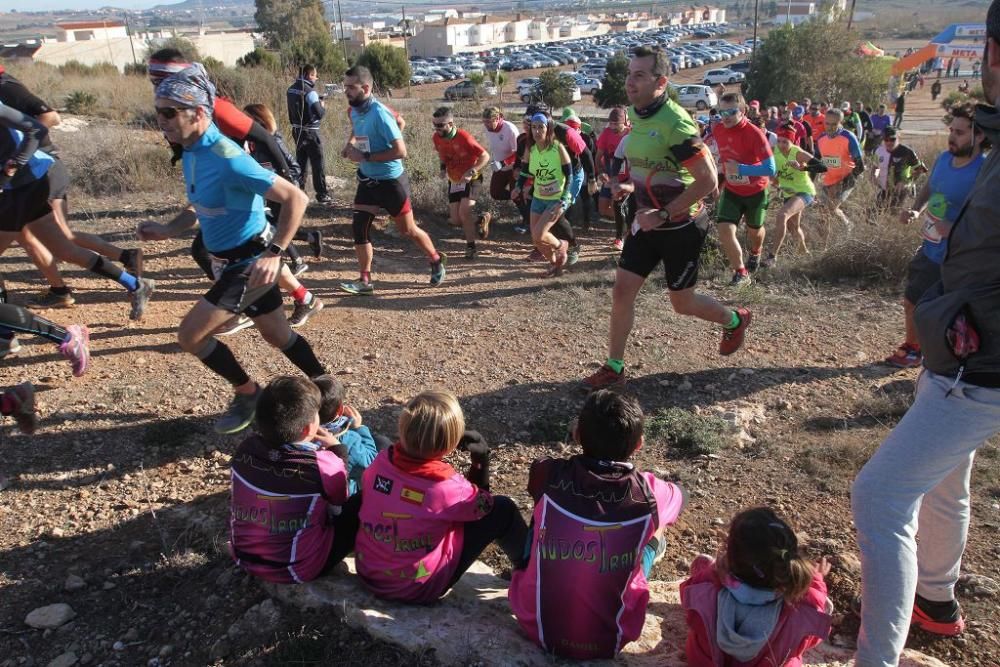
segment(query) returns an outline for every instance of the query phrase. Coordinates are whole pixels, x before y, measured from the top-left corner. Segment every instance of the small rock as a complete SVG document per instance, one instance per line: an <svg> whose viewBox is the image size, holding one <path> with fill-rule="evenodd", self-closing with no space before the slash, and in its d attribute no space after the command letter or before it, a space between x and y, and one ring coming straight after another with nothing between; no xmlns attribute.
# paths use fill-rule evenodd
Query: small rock
<svg viewBox="0 0 1000 667"><path fill-rule="evenodd" d="M69 574L65 580L64 587L66 591L76 591L86 587L86 583L84 579L74 574Z"/></svg>
<svg viewBox="0 0 1000 667"><path fill-rule="evenodd" d="M218 660L224 658L231 650L229 642L224 638L215 642L210 649L210 657L214 660Z"/></svg>
<svg viewBox="0 0 1000 667"><path fill-rule="evenodd" d="M757 372L754 369L750 368L743 368L738 371L742 374L748 376L753 375Z"/></svg>
<svg viewBox="0 0 1000 667"><path fill-rule="evenodd" d="M717 517L712 519L711 524L714 526L721 526L725 525L725 523L723 519L719 517Z"/></svg>
<svg viewBox="0 0 1000 667"><path fill-rule="evenodd" d="M137 629L133 627L128 630L122 639L126 642L136 642L139 638L139 633Z"/></svg>
<svg viewBox="0 0 1000 667"><path fill-rule="evenodd" d="M25 624L36 629L54 629L64 624L75 617L76 613L68 604L62 603L57 603L38 608L30 612L25 619Z"/></svg>
<svg viewBox="0 0 1000 667"><path fill-rule="evenodd" d="M844 572L855 577L859 577L861 573L861 565L859 559L854 554L846 552L842 552L835 555L832 560L834 565Z"/></svg>
<svg viewBox="0 0 1000 667"><path fill-rule="evenodd" d="M174 651L174 646L169 644L162 646L159 650L158 654L161 658L170 656Z"/></svg>
<svg viewBox="0 0 1000 667"><path fill-rule="evenodd" d="M106 591L109 590L116 588L116 584L114 582L110 581L105 581L102 586L102 589Z"/></svg>
<svg viewBox="0 0 1000 667"><path fill-rule="evenodd" d="M125 645L121 640L114 642L113 646L112 644L112 649L119 652L124 651L125 647Z"/></svg>
<svg viewBox="0 0 1000 667"><path fill-rule="evenodd" d="M959 577L957 588L961 591L966 591L977 597L993 597L1000 593L1000 583L990 577L974 574L964 574Z"/></svg>
<svg viewBox="0 0 1000 667"><path fill-rule="evenodd" d="M91 663L94 659L93 654L88 652L89 653L85 653L80 657L79 662L84 665Z"/></svg>
<svg viewBox="0 0 1000 667"><path fill-rule="evenodd" d="M691 382L687 380L685 380L678 384L677 389L680 391L687 391L692 390L693 386Z"/></svg>
<svg viewBox="0 0 1000 667"><path fill-rule="evenodd" d="M47 667L71 667L79 662L76 654L71 651L62 654L50 661L47 665Z"/></svg>

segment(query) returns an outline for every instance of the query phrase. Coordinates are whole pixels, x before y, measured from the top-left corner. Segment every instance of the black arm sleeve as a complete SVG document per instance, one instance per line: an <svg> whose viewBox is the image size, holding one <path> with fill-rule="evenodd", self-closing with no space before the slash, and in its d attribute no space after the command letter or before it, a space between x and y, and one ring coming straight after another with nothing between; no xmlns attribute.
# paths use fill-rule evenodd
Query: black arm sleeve
<svg viewBox="0 0 1000 667"><path fill-rule="evenodd" d="M290 173L289 166L283 153L277 143L274 136L265 128L254 120L247 134L247 139L256 143L259 150L269 155L269 161L274 168L277 174L283 178L290 180Z"/></svg>
<svg viewBox="0 0 1000 667"><path fill-rule="evenodd" d="M19 170L28 163L32 156L39 147L41 140L48 135L48 129L43 125L24 113L13 108L0 105L0 124L8 128L18 130L23 134L22 139L13 155L5 156L4 161L12 160ZM0 187L6 186L13 177L0 171Z"/></svg>
<svg viewBox="0 0 1000 667"><path fill-rule="evenodd" d="M805 171L815 174L820 173L824 173L828 171L828 167L819 159L813 156L805 166Z"/></svg>
<svg viewBox="0 0 1000 667"><path fill-rule="evenodd" d="M585 175L588 180L592 180L596 178L595 165L591 151L585 148L581 153L579 157L581 161Z"/></svg>

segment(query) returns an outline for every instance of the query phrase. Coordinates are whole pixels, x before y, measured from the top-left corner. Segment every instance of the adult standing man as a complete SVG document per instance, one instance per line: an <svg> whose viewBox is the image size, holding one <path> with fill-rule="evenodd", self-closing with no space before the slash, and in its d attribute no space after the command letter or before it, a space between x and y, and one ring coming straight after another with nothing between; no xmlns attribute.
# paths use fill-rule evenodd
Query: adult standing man
<svg viewBox="0 0 1000 667"><path fill-rule="evenodd" d="M860 667L890 667L897 664L911 624L938 635L957 635L965 625L955 591L968 532L970 513L970 476L976 450L1000 430L1000 230L995 213L1000 205L1000 153L993 150L982 166L973 189L954 221L939 280L919 301L914 319L925 362L912 406L860 472L850 494L861 556L863 599L856 663ZM982 79L987 104L977 107L975 122L992 142L1000 140L1000 10L1000 0L993 0L987 14Z"/></svg>
<svg viewBox="0 0 1000 667"><path fill-rule="evenodd" d="M916 176L927 172L926 168L914 150L901 142L898 137L898 131L894 128L887 128L884 134L883 143L876 151L878 162L874 176L878 187L876 198L876 206L886 206L890 209L898 208L913 189L913 181Z"/></svg>
<svg viewBox="0 0 1000 667"><path fill-rule="evenodd" d="M625 85L627 95L633 106L629 115L634 125L623 150L629 166L629 183L613 183L612 192L617 198L635 192L638 210L619 259L613 291L607 360L599 370L583 380L583 388L593 390L618 385L625 381L624 350L635 318L635 299L650 273L662 262L666 276L669 298L675 312L720 324L724 328L719 353L727 356L740 349L753 316L747 308L730 309L711 297L696 291L699 258L708 223L702 200L713 193L718 185L714 161L701 140L698 128L688 113L667 96L669 58L662 50L639 47L633 52Z"/></svg>
<svg viewBox="0 0 1000 667"><path fill-rule="evenodd" d="M895 113L893 121L893 126L898 129L900 129L905 111L905 103L907 92L908 91L904 90L900 91L895 102Z"/></svg>
<svg viewBox="0 0 1000 667"><path fill-rule="evenodd" d="M320 124L325 114L325 102L314 88L318 77L316 67L310 64L301 67L299 77L287 90L288 117L291 125L296 148L296 160L300 166L300 179L298 184L304 191L307 170L311 167L313 184L317 202L330 203L325 174L324 156L320 133Z"/></svg>
<svg viewBox="0 0 1000 667"><path fill-rule="evenodd" d="M353 237L360 273L358 280L341 284L339 288L350 293L369 295L375 293L371 277L373 250L370 238L371 227L376 215L383 210L387 211L394 221L400 234L412 240L430 261L430 286L438 286L446 277L446 257L437 252L428 234L416 225L412 211L409 182L403 167L403 161L407 156L407 148L398 124L391 111L372 96L373 77L368 69L362 66L354 66L345 72L344 83L345 95L349 103L352 134L342 152L342 156L357 164L358 185L353 206Z"/></svg>
<svg viewBox="0 0 1000 667"><path fill-rule="evenodd" d="M179 345L232 385L235 395L228 409L215 423L215 431L225 434L241 431L252 422L261 388L247 374L228 348L212 334L235 314L246 313L266 341L283 352L290 361L311 378L325 372L306 340L292 330L282 311L282 301L277 281L282 262L281 256L301 222L308 200L298 187L265 168L219 131L211 119L216 89L198 63L165 79L157 88L155 105L159 126L168 140L183 147L182 161L189 206L168 223L143 222L137 229L140 240L154 240L175 237L199 222L207 249L211 253L216 282L183 318L178 331ZM275 231L267 222L264 211L264 197L282 205Z"/></svg>
<svg viewBox="0 0 1000 667"><path fill-rule="evenodd" d="M717 219L720 242L734 273L730 284L735 285L750 281L749 272L759 269L765 234L764 225L769 202L768 195L769 179L776 175L775 161L770 143L761 129L750 122L745 115L746 105L740 93L728 93L721 99L719 111L723 121L714 131L724 176L724 182L717 208ZM743 252L737 237L737 229L741 219L745 221L750 245L746 265L743 259Z"/></svg>
<svg viewBox="0 0 1000 667"><path fill-rule="evenodd" d="M918 367L923 359L913 320L913 312L920 297L941 277L940 266L947 252L947 236L960 209L972 188L984 160L983 151L989 149L990 144L981 129L975 126L975 107L969 103L952 108L950 115L948 148L938 156L931 170L929 178L918 194L911 209L901 212L900 219L905 225L923 216L922 232L923 242L909 265L903 303L905 319L905 340L886 361L889 365L902 368Z"/></svg>
<svg viewBox="0 0 1000 667"><path fill-rule="evenodd" d="M872 127L866 138L864 146L866 155L872 155L881 144L884 132L892 123L892 117L887 113L886 104L879 104L877 112L871 115L871 121Z"/></svg>
<svg viewBox="0 0 1000 667"><path fill-rule="evenodd" d="M492 158L493 171L490 182L490 197L496 201L509 201L511 197L510 193L516 178L513 167L517 157L517 139L520 133L518 127L510 121L505 119L499 107L488 107L483 110L482 120L486 133L489 153ZM485 226L483 238L488 235L488 222Z"/></svg>
<svg viewBox="0 0 1000 667"><path fill-rule="evenodd" d="M937 97L941 94L942 89L942 85L940 80L935 80L931 87L932 101L936 101Z"/></svg>
<svg viewBox="0 0 1000 667"><path fill-rule="evenodd" d="M817 150L828 170L823 174L823 201L828 210L837 216L849 230L853 226L841 208L853 191L857 176L864 173L865 167L861 148L855 135L841 126L843 116L840 110L832 108L827 111L825 118L825 131L816 143Z"/></svg>
<svg viewBox="0 0 1000 667"><path fill-rule="evenodd" d="M457 127L451 109L447 107L439 107L433 114L433 143L439 158L442 176L447 182L447 194L450 223L462 228L466 238L467 246L464 259L475 260L478 253L476 245L477 231L481 237L484 226L474 219L476 200L482 190L482 172L490 158L490 154L466 131Z"/></svg>

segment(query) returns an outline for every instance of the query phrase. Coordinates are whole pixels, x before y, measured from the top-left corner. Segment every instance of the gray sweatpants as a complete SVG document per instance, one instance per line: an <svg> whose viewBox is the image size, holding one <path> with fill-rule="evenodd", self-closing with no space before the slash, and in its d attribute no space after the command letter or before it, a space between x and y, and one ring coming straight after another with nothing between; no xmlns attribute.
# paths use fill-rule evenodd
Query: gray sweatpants
<svg viewBox="0 0 1000 667"><path fill-rule="evenodd" d="M918 380L915 402L860 472L852 488L852 511L858 535L862 567L862 621L856 658L857 667L895 667L908 635L915 592L932 601L952 601L966 542L969 520L969 481L975 451L1000 429L1000 389L983 388L960 382L946 395L954 380L925 370Z"/></svg>

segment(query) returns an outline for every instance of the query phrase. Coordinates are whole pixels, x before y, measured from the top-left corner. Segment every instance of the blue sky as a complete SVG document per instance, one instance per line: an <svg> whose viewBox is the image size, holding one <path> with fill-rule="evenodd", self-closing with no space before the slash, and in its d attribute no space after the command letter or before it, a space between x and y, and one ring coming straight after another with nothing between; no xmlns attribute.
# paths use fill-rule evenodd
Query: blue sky
<svg viewBox="0 0 1000 667"><path fill-rule="evenodd" d="M6 12L14 9L18 10L24 9L28 3L32 11L69 10L76 10L95 9L105 6L121 7L127 9L147 8L160 4L172 4L181 0L37 0L27 3L22 0L0 0L0 11Z"/></svg>

